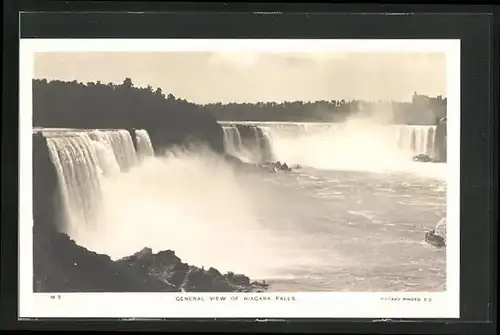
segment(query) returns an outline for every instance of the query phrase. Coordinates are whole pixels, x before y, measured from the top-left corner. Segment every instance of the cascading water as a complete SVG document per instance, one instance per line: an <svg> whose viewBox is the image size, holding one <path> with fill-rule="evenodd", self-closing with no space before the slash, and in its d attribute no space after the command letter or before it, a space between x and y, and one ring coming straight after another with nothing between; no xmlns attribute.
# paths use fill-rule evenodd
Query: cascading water
<svg viewBox="0 0 500 335"><path fill-rule="evenodd" d="M101 169L98 164L98 159L93 142L86 133L70 133L62 135L54 134L45 136L46 138L50 157L56 170L59 182L63 205L66 233L70 234L74 234L80 229L87 229L92 228L91 224L94 218L96 207L100 202L101 198L100 171Z"/></svg>
<svg viewBox="0 0 500 335"><path fill-rule="evenodd" d="M426 154L430 156L434 156L435 138L435 126L394 126L397 128L398 136L397 142L400 150L409 151L413 154Z"/></svg>
<svg viewBox="0 0 500 335"><path fill-rule="evenodd" d="M434 158L435 150L435 126L381 125L364 121L353 120L345 123L308 123L264 122L220 122L225 129L238 129L238 127L251 127L261 132L269 145L269 151L274 159L283 162L322 169L365 170L417 170L412 159L416 154L426 154ZM417 169L433 169L432 167L424 167L420 164ZM262 159L263 152L259 155Z"/></svg>
<svg viewBox="0 0 500 335"><path fill-rule="evenodd" d="M246 127L242 129L243 135L242 134L237 126L223 126L224 142L225 152L240 159L245 162L250 163L256 163L260 162L260 151L258 139L258 134L256 133L254 128ZM247 134L249 130L251 134Z"/></svg>
<svg viewBox="0 0 500 335"><path fill-rule="evenodd" d="M102 201L102 186L103 178L112 178L136 165L137 161L136 152L134 148L130 134L125 130L60 130L46 130L42 132L46 138L49 152L52 162L57 172L63 204L65 232L76 239L83 231L87 232L97 229L96 220Z"/></svg>
<svg viewBox="0 0 500 335"><path fill-rule="evenodd" d="M432 127L428 129L427 136L427 143L426 152L429 156L434 157L436 157L436 131L435 127Z"/></svg>
<svg viewBox="0 0 500 335"><path fill-rule="evenodd" d="M101 173L105 176L111 176L115 175L121 171L121 169L116 159L116 157L112 147L107 141L103 140L92 140L93 145L98 159L98 167Z"/></svg>
<svg viewBox="0 0 500 335"><path fill-rule="evenodd" d="M237 157L246 162L253 163L261 163L273 160L272 148L271 148L269 135L260 127L248 126L243 127L244 136L242 136L238 127L239 126L223 125L224 142L224 147L226 153Z"/></svg>
<svg viewBox="0 0 500 335"><path fill-rule="evenodd" d="M274 161L274 156L272 147L271 142L271 138L268 131L267 132L265 128L259 128L261 133L260 142L260 146L262 150L261 159L262 162L270 162Z"/></svg>
<svg viewBox="0 0 500 335"><path fill-rule="evenodd" d="M237 156L240 152L242 148L242 143L240 134L238 128L235 126L223 126L223 137L224 135L223 141L225 152L232 155Z"/></svg>
<svg viewBox="0 0 500 335"><path fill-rule="evenodd" d="M146 158L146 157L150 157L154 156L154 151L151 140L147 131L143 129L137 129L136 131L135 129L135 134L137 142L137 156L139 160L142 160Z"/></svg>
<svg viewBox="0 0 500 335"><path fill-rule="evenodd" d="M122 171L126 171L132 167L137 163L137 158L136 153L130 133L126 130L108 130L104 131L100 130L94 130L89 132L89 136L94 140L100 142L104 142L110 145L115 155L117 161Z"/></svg>

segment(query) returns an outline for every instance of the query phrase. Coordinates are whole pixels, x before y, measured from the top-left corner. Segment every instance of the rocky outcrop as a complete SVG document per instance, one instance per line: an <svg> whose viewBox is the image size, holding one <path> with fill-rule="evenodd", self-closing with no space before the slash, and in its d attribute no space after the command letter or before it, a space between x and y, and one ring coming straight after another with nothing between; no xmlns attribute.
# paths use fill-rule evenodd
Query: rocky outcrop
<svg viewBox="0 0 500 335"><path fill-rule="evenodd" d="M214 268L206 270L183 263L180 258L176 256L174 251L168 250L153 254L151 249L146 248L131 256L115 261L111 260L109 256L96 253L78 245L66 235L56 231L49 226L35 225L33 237L34 247L34 292L180 292L252 292L265 290L267 285L259 283L251 283L247 276L229 273L224 275Z"/></svg>
<svg viewBox="0 0 500 335"><path fill-rule="evenodd" d="M437 248L442 248L446 247L446 242L444 237L440 235L436 234L434 230L430 231L425 233L425 240L428 244L432 245Z"/></svg>
<svg viewBox="0 0 500 335"><path fill-rule="evenodd" d="M234 168L238 169L239 171L252 172L270 172L272 173L280 171L286 172L290 172L294 169L299 169L302 167L297 164L292 166L288 166L287 163L281 163L280 161L274 162L267 162L260 164L256 164L248 163L244 162L238 158L228 154L225 154L223 157L228 164Z"/></svg>
<svg viewBox="0 0 500 335"><path fill-rule="evenodd" d="M261 165L264 168L275 172L279 171L283 171L288 172L292 171L292 168L287 165L287 163L282 163L279 161L275 162L268 162ZM299 165L295 165L294 168L300 168L300 166Z"/></svg>
<svg viewBox="0 0 500 335"><path fill-rule="evenodd" d="M413 160L417 162L427 162L434 163L437 161L431 157L427 154L419 154L414 156L413 155Z"/></svg>
<svg viewBox="0 0 500 335"><path fill-rule="evenodd" d="M180 258L176 256L175 252L171 250L161 251L154 254L150 248L146 248L131 256L118 260L116 263L134 271L158 279L170 287L177 291L194 292L250 292L262 290L268 285L255 282L251 283L249 277L241 274L236 274L229 272L226 274L221 274L217 269L211 268L207 270L183 263Z"/></svg>
<svg viewBox="0 0 500 335"><path fill-rule="evenodd" d="M153 277L143 275L141 272L123 266L113 261L106 255L98 254L78 245L67 236L56 231L48 226L35 225L33 231L34 273L34 292L148 292L175 291L175 289Z"/></svg>
<svg viewBox="0 0 500 335"><path fill-rule="evenodd" d="M61 200L59 196L57 175L56 170L50 158L46 140L40 132L34 131L32 136L33 144L32 162L33 166L33 219L39 225L44 225L48 224L58 226L59 222L58 212L55 207L60 207Z"/></svg>

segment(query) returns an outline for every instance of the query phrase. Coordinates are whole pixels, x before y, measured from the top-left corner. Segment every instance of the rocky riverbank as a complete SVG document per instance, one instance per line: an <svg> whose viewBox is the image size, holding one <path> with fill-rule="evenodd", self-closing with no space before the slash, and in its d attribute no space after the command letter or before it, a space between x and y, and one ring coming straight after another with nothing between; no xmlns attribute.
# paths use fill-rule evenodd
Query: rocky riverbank
<svg viewBox="0 0 500 335"><path fill-rule="evenodd" d="M57 232L45 226L38 228L34 227L34 292L41 292L184 292L257 292L266 290L267 285L256 282L251 282L247 276L232 273L222 274L217 269L211 268L207 270L184 263L176 256L174 251L168 250L154 254L151 249L145 248L133 255L116 261L111 260L109 256L96 253L78 245L66 235Z"/></svg>
<svg viewBox="0 0 500 335"><path fill-rule="evenodd" d="M223 274L214 268L205 269L183 263L180 258L176 256L175 252L171 250L161 251L155 254L150 248L146 248L132 255L119 260L116 263L143 275L153 277L166 284L176 291L189 292L252 292L261 291L268 287L267 285L259 282L250 282L250 278L244 275L230 272Z"/></svg>
<svg viewBox="0 0 500 335"><path fill-rule="evenodd" d="M243 161L236 157L228 154L225 154L223 157L226 162L233 167L241 171L254 172L275 172L282 171L289 172L296 169L300 169L302 167L299 165L288 166L287 163L281 163L280 161L274 162L267 162L259 164L255 164L243 162Z"/></svg>

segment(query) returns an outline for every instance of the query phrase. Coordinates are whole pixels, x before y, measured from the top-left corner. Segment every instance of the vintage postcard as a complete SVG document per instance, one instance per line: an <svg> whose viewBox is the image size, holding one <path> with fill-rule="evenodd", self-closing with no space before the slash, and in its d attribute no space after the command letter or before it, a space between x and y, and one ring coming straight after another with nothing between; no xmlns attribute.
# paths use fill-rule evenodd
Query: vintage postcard
<svg viewBox="0 0 500 335"><path fill-rule="evenodd" d="M460 40L190 40L21 39L20 44L20 236L20 317L217 318L459 318L460 75Z"/></svg>

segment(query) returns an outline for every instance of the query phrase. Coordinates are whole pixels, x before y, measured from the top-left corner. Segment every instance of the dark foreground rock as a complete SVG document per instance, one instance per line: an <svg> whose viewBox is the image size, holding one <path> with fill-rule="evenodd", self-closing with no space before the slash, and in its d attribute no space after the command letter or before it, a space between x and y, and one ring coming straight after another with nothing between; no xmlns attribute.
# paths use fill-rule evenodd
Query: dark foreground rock
<svg viewBox="0 0 500 335"><path fill-rule="evenodd" d="M184 263L177 257L173 251L168 250L154 254L148 247L133 255L114 262L106 255L98 254L78 245L67 236L45 226L34 226L34 292L177 292L181 291L192 292L248 292L265 290L268 286L257 283L251 283L248 277L230 273L223 275L217 270L212 268L205 270Z"/></svg>
<svg viewBox="0 0 500 335"><path fill-rule="evenodd" d="M225 274L220 273L217 269L211 268L207 270L183 263L180 258L176 256L174 251L170 250L162 251L154 254L150 248L145 248L139 252L116 262L132 270L157 279L163 282L177 291L194 292L253 292L265 289L267 285L259 283L251 283L249 278L245 275L229 272Z"/></svg>
<svg viewBox="0 0 500 335"><path fill-rule="evenodd" d="M78 245L66 235L46 227L38 228L35 224L33 240L34 244L34 292L123 292L174 291L176 290L153 277L145 276L138 272L122 266L111 260L109 256L96 253Z"/></svg>

